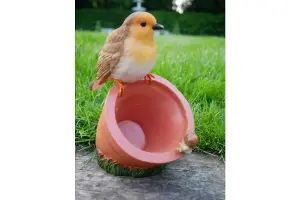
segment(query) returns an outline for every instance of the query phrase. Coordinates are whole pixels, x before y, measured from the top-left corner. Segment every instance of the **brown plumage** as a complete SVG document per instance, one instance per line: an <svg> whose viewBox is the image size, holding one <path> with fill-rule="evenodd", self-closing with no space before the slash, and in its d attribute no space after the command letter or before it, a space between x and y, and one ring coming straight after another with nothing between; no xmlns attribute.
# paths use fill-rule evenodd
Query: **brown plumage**
<svg viewBox="0 0 300 200"><path fill-rule="evenodd" d="M89 88L93 91L99 89L108 80L113 80L119 87L119 95L122 95L124 87L123 87L122 83L129 82L133 82L142 78L148 78L151 82L151 77L153 77L150 72L155 63L156 55L156 45L154 41L154 30L163 28L163 26L156 23L156 19L149 13L145 12L137 12L128 16L123 23L122 26L112 32L107 38L103 47L98 55L97 70L97 76Z"/></svg>
<svg viewBox="0 0 300 200"><path fill-rule="evenodd" d="M90 88L91 90L95 90L101 87L108 79L110 75L119 62L122 55L123 55L124 49L124 41L128 34L128 27L124 26L117 29L110 34L107 38L103 48L102 49L99 53L98 55L97 70L97 78L92 84Z"/></svg>

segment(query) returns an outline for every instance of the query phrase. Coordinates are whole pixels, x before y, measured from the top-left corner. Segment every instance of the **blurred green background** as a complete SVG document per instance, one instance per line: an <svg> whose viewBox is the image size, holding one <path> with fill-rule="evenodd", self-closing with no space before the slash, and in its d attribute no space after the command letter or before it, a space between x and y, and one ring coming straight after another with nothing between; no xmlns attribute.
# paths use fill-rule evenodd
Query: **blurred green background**
<svg viewBox="0 0 300 200"><path fill-rule="evenodd" d="M225 0L145 0L141 5L154 15L159 23L163 24L168 31L175 34L202 35L208 35L225 36ZM92 30L99 29L99 27L116 28L120 26L124 20L132 11L132 7L136 6L135 2L131 0L76 0L75 21L75 28L78 30Z"/></svg>

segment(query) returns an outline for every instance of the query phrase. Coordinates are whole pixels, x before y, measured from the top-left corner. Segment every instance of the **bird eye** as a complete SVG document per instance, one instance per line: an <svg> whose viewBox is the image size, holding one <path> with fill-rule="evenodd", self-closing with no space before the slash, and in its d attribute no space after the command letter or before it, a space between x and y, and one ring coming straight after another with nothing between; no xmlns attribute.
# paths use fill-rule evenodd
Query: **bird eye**
<svg viewBox="0 0 300 200"><path fill-rule="evenodd" d="M147 26L146 25L146 22L142 22L139 24L143 27Z"/></svg>

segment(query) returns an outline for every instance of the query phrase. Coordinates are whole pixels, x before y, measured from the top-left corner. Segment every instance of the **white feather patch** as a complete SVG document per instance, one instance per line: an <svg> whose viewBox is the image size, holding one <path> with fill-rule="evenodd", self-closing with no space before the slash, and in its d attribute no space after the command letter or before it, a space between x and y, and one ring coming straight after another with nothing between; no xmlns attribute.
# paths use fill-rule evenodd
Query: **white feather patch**
<svg viewBox="0 0 300 200"><path fill-rule="evenodd" d="M119 80L123 82L131 83L132 82L143 79L148 73L150 73L154 65L155 65L156 59L154 59L151 61L146 62L142 63L139 63L127 57L123 56L120 61L116 67L114 71L111 75L112 78Z"/></svg>

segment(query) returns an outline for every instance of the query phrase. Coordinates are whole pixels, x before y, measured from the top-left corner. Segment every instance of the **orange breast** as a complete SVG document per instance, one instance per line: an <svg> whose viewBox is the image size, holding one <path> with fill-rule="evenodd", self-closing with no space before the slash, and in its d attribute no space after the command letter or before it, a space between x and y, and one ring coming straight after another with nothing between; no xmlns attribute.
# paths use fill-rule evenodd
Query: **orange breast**
<svg viewBox="0 0 300 200"><path fill-rule="evenodd" d="M125 56L131 56L129 57L139 63L144 63L149 62L155 59L156 57L156 49L157 49L156 45L154 41L145 41L137 40L132 38L128 38L125 42Z"/></svg>

